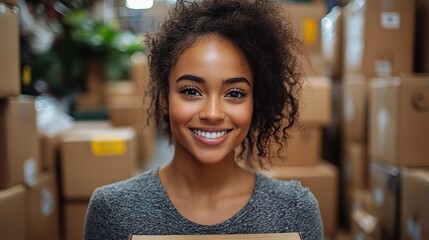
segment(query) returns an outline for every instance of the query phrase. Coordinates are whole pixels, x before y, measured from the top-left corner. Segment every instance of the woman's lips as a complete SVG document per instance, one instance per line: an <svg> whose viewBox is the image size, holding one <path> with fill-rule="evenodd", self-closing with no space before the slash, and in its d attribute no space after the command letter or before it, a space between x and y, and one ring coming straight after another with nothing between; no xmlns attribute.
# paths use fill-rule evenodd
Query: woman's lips
<svg viewBox="0 0 429 240"><path fill-rule="evenodd" d="M209 145L217 145L223 143L226 139L228 135L231 130L210 131L206 131L194 129L190 129L192 133L193 136L198 140L204 144Z"/></svg>

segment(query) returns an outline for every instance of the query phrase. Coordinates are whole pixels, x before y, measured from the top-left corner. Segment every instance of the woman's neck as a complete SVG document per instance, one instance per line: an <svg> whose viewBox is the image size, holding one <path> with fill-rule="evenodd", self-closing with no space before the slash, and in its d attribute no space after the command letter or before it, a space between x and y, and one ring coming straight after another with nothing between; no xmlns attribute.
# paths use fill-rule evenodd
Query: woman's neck
<svg viewBox="0 0 429 240"><path fill-rule="evenodd" d="M186 158L175 156L171 163L160 169L160 177L162 182L168 193L183 198L190 198L194 199L199 198L203 201L208 201L230 195L253 190L254 182L254 174L247 171L238 166L234 159L233 153L222 161L210 164L202 163L193 159Z"/></svg>

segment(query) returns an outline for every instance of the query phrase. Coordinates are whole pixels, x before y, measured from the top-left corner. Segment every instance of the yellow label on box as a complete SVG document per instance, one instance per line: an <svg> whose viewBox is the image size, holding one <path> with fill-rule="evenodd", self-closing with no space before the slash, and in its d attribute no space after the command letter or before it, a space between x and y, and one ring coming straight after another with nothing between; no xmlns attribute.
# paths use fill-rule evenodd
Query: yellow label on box
<svg viewBox="0 0 429 240"><path fill-rule="evenodd" d="M96 156L103 156L120 155L124 155L127 149L126 142L123 140L95 140L91 142L91 146L92 154Z"/></svg>
<svg viewBox="0 0 429 240"><path fill-rule="evenodd" d="M314 45L316 42L318 31L318 22L315 21L315 19L308 18L303 21L303 39L306 44L310 45Z"/></svg>

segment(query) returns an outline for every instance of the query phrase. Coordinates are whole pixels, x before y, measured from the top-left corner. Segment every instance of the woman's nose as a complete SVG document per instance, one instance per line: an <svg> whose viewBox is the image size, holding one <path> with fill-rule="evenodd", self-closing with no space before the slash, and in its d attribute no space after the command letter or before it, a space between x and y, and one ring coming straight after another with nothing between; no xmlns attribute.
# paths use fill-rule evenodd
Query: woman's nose
<svg viewBox="0 0 429 240"><path fill-rule="evenodd" d="M201 110L199 115L200 119L209 121L210 122L215 122L223 120L225 118L225 114L222 108L222 104L220 99L216 97L209 97Z"/></svg>

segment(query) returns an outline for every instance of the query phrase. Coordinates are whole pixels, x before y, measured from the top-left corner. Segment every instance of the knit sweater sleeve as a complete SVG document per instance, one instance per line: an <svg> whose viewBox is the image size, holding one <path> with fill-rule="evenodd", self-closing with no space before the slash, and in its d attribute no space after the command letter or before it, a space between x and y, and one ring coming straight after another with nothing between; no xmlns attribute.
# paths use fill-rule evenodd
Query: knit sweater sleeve
<svg viewBox="0 0 429 240"><path fill-rule="evenodd" d="M115 219L111 217L112 211L101 190L97 188L92 195L88 206L86 216L84 230L84 240L94 240L111 239L113 235L112 229L111 229L114 224L110 223L111 219Z"/></svg>
<svg viewBox="0 0 429 240"><path fill-rule="evenodd" d="M302 188L302 196L300 197L301 201L297 205L297 228L301 230L304 240L320 240L324 239L323 223L321 217L320 211L317 199L315 197L312 193L308 188Z"/></svg>

